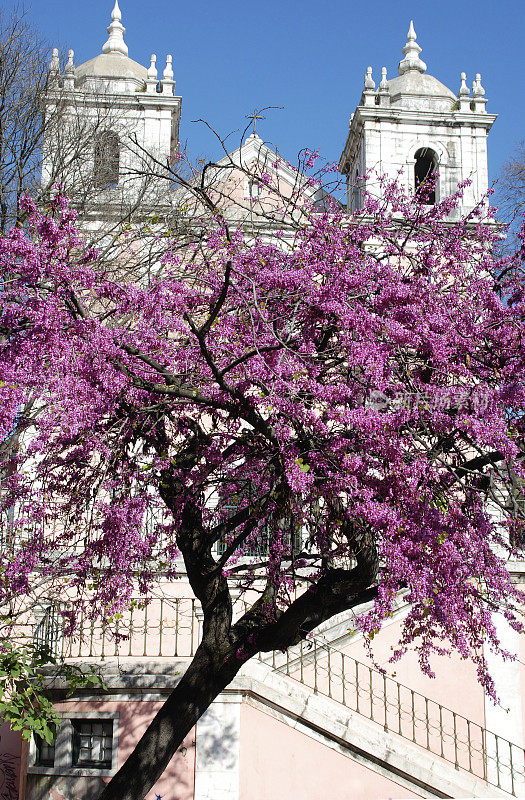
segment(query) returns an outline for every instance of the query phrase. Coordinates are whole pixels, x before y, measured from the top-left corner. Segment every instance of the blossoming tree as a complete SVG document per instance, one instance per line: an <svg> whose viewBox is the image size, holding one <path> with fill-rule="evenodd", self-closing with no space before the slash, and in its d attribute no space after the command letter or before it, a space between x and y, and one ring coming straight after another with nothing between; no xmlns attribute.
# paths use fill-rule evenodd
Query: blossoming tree
<svg viewBox="0 0 525 800"><path fill-rule="evenodd" d="M10 526L21 542L0 556L1 604L29 595L35 575L47 577L79 599L66 621L73 630L79 609L109 618L126 605L136 584L147 593L159 566L169 577L181 562L203 611L202 641L188 669L102 797L138 800L147 793L198 718L249 658L261 651L288 648L335 614L373 600L372 610L357 619L369 638L392 612L397 594L402 590L410 605L394 660L409 647L418 649L422 670L431 673L431 651L452 648L477 663L480 682L494 695L481 644L499 648L492 613L498 609L521 631L518 610L524 598L511 581L504 562L523 539L523 517L515 493L524 477L524 311L520 253L499 264L492 253L497 230L480 207L469 219L452 222L459 197L425 206L425 197L407 198L395 183L383 182L383 200L366 199L364 209L352 218L335 206L319 211L302 204L298 225L258 235L230 226L208 195L209 225L199 221L199 239L171 243L156 279L151 282L107 279L95 253L84 248L67 200L59 195L46 215L24 200L32 228L16 228L0 242L2 289L0 304L0 436L3 441L3 509L17 508ZM241 587L248 602L246 614L232 622L232 586ZM144 527L145 512L154 512L156 528Z"/></svg>

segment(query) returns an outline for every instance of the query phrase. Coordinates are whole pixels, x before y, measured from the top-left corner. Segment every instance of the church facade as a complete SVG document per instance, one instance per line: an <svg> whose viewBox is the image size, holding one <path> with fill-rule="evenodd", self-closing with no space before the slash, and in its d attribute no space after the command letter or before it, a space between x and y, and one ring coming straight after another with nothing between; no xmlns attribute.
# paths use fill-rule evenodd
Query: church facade
<svg viewBox="0 0 525 800"><path fill-rule="evenodd" d="M420 673L416 657L406 656L393 672L387 661L409 607L400 596L395 614L376 638L375 657L387 670L385 675L372 664L361 636L353 630L352 615L346 612L321 625L307 643L249 662L188 735L146 800L317 800L325 794L333 800L376 800L439 797L464 798L525 797L524 715L525 711L525 644L501 621L501 639L519 660L502 662L487 653L502 702L496 708L477 682L474 666L455 657L436 659L434 681ZM199 642L201 612L183 575L176 583L160 580L149 605L137 602L119 623L118 633L86 619L74 639L64 639L56 610L43 605L33 633L64 659L98 667L108 691L80 690L69 698L59 680L50 688L62 721L54 745L34 741L27 745L4 727L0 741L0 797L12 800L94 800L131 751L147 725L183 673ZM360 101L352 117L338 169L346 177L348 210L360 209L363 175L369 191L380 193L379 175L399 176L408 191L416 190L431 172L440 173L432 202L451 194L460 182L467 181L461 212L472 211L488 189L487 136L496 116L488 113L479 73L470 92L463 72L457 95L428 73L411 23L396 77L390 78L384 66L377 86L368 67ZM72 139L80 118L96 124L96 133L78 170L100 188L105 215L137 202L134 179L152 157L157 164L170 163L176 157L182 100L177 94L170 55L160 77L155 55L147 68L129 58L120 11L116 1L102 53L76 67L72 50L62 75L56 50L51 63L48 115L66 100L74 110L55 137L48 137L44 149L43 184L53 176L59 147ZM249 209L261 187L248 184L242 172L236 179L234 165L263 165L276 175L284 192L292 193L298 175L254 133L230 156L230 192L237 208ZM140 202L164 208L165 177L144 187ZM524 581L525 564L509 565L516 581ZM95 229L99 221L94 206L89 224ZM235 612L242 614L242 597L237 598ZM313 202L324 200L312 190Z"/></svg>

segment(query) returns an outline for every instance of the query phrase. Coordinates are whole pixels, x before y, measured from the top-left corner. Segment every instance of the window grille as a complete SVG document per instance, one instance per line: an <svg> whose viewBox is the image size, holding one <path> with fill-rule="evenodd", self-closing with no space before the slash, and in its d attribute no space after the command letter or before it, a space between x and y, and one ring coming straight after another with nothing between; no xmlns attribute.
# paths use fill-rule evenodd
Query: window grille
<svg viewBox="0 0 525 800"><path fill-rule="evenodd" d="M250 535L241 548L242 552L242 556L251 557L263 557L269 555L270 535L269 525L260 524ZM284 538L285 544L291 547L293 554L298 553L301 549L302 541L301 530L298 525L293 532L291 538L289 530L285 533ZM231 540L236 534L235 531L227 537L223 535L217 544L217 551L218 555L222 555L226 550ZM227 519L239 511L238 505L231 503L222 508L227 512Z"/></svg>
<svg viewBox="0 0 525 800"><path fill-rule="evenodd" d="M83 720L71 720L73 729L73 758L72 762L74 766L85 766L103 769L110 769L112 764L113 726L113 720Z"/></svg>
<svg viewBox="0 0 525 800"><path fill-rule="evenodd" d="M61 612L61 605L57 603L51 605L46 609L43 617L34 630L33 639L34 645L39 648L48 650L53 656L61 656L63 625L63 618Z"/></svg>
<svg viewBox="0 0 525 800"><path fill-rule="evenodd" d="M257 200L260 195L260 183L256 179L250 178L245 178L244 185L244 189L245 199L252 201Z"/></svg>
<svg viewBox="0 0 525 800"><path fill-rule="evenodd" d="M15 507L13 505L4 510L0 518L0 546L3 551L13 552L16 543L14 530L15 518Z"/></svg>
<svg viewBox="0 0 525 800"><path fill-rule="evenodd" d="M523 481L512 471L510 477L511 486L510 491L509 506L514 515L522 520L523 526L521 530L517 529L513 530L511 536L511 545L520 550L525 550L525 518L525 487Z"/></svg>
<svg viewBox="0 0 525 800"><path fill-rule="evenodd" d="M105 131L97 136L95 141L93 181L95 186L102 188L117 185L119 180L120 154L119 138L115 132L109 131Z"/></svg>

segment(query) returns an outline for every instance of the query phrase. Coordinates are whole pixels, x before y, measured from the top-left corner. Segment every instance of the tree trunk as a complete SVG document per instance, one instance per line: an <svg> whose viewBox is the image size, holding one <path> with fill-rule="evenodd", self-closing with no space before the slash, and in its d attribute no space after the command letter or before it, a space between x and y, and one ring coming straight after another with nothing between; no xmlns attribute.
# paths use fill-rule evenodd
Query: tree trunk
<svg viewBox="0 0 525 800"><path fill-rule="evenodd" d="M201 716L219 694L233 679L248 657L239 658L229 650L229 656L218 662L216 649L203 642L199 647L193 660L178 684L157 714L124 764L108 784L98 800L142 800L163 773L173 755Z"/></svg>

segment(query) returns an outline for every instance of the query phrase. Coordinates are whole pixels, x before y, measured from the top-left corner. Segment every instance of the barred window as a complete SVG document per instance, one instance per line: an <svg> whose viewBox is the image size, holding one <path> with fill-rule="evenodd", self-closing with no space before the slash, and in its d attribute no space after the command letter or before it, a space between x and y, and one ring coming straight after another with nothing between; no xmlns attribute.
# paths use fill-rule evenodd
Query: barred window
<svg viewBox="0 0 525 800"><path fill-rule="evenodd" d="M270 543L270 530L269 525L261 522L250 535L242 546L242 555L248 557L263 557L268 555ZM296 526L290 536L290 531L285 532L284 537L285 544L291 547L292 553L295 554L301 550L302 540L300 526ZM217 544L217 551L218 555L222 555L230 542L239 532L235 530L233 533L222 537ZM239 511L239 505L233 502L230 502L222 508L226 512L227 518L231 517Z"/></svg>
<svg viewBox="0 0 525 800"><path fill-rule="evenodd" d="M63 617L61 613L62 604L54 603L47 607L42 618L34 630L33 637L33 642L37 648L48 650L53 656L60 656L62 648L63 624Z"/></svg>
<svg viewBox="0 0 525 800"><path fill-rule="evenodd" d="M94 156L94 164L93 181L95 186L103 188L117 185L119 180L120 154L119 139L117 133L110 131L105 131L97 136L95 141Z"/></svg>
<svg viewBox="0 0 525 800"><path fill-rule="evenodd" d="M73 729L73 758L72 762L74 766L85 766L103 769L110 769L112 762L113 726L113 720L84 720L80 719L71 721Z"/></svg>
<svg viewBox="0 0 525 800"><path fill-rule="evenodd" d="M0 515L0 548L4 551L12 552L16 544L17 544L15 530L15 509L14 505L12 505L6 509L4 509Z"/></svg>
<svg viewBox="0 0 525 800"><path fill-rule="evenodd" d="M258 180L251 178L245 178L244 183L244 194L246 199L253 201L259 198L260 194L260 184Z"/></svg>
<svg viewBox="0 0 525 800"><path fill-rule="evenodd" d="M513 470L510 474L510 488L508 506L509 510L517 519L521 521L521 525L517 526L511 533L510 542L512 546L520 550L525 550L525 487L524 482Z"/></svg>

